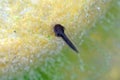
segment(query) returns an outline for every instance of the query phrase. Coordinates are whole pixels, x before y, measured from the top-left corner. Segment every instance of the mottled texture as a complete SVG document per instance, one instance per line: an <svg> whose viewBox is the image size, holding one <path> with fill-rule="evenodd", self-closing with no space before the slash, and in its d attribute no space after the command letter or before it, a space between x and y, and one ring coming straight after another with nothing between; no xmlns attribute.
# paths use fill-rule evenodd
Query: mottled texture
<svg viewBox="0 0 120 80"><path fill-rule="evenodd" d="M46 80L80 80L78 79L87 80L96 80L96 78L101 76L105 71L109 69L111 55L110 55L108 50L101 45L101 44L106 42L102 41L101 39L109 40L109 39L113 38L112 36L107 38L104 38L108 36L102 36L102 33L106 34L105 33L108 25L104 26L106 23L103 24L103 30L99 29L95 31L99 31L99 36L94 33L92 35L92 32L95 32L94 29L89 30L93 25L96 21L97 22L100 17L104 17L104 13L108 10L109 2L110 4L111 0L55 0L57 1L51 0L0 0L0 69L1 75L5 74L6 75L2 76L2 80L11 79L22 79L33 80L37 79ZM78 55L72 53L74 53L69 48L65 46L62 40L58 38L54 35L53 28L55 24L60 24L64 25L66 29L66 33L75 44L78 48L80 52ZM108 19L106 18L102 20L105 22ZM92 31L89 33L87 34L88 31ZM100 27L98 24L96 27Z"/></svg>

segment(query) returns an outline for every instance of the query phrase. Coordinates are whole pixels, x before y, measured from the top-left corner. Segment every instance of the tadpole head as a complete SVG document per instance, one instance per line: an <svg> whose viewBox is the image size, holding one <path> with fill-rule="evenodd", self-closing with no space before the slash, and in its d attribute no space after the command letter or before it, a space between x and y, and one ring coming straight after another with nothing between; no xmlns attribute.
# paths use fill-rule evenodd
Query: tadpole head
<svg viewBox="0 0 120 80"><path fill-rule="evenodd" d="M54 27L54 31L56 36L61 37L62 35L63 33L64 35L64 27L62 25L58 24L57 23Z"/></svg>

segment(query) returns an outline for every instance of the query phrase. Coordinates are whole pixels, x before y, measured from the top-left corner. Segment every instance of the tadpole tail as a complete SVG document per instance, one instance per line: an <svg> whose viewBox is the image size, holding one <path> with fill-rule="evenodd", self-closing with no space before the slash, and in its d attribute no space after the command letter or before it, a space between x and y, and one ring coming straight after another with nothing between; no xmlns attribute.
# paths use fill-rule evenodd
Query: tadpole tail
<svg viewBox="0 0 120 80"><path fill-rule="evenodd" d="M78 53L78 50L77 49L73 44L63 32L62 36L61 36L66 43L67 45L68 43L68 46L74 50L74 51Z"/></svg>

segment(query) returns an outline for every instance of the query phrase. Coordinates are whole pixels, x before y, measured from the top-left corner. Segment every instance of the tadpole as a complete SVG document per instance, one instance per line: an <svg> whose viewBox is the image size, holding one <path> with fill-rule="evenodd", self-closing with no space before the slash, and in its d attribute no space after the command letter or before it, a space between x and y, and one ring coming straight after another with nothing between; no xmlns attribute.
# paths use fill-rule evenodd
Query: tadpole
<svg viewBox="0 0 120 80"><path fill-rule="evenodd" d="M68 46L76 52L78 53L78 50L77 49L69 39L64 32L65 28L60 24L56 24L54 27L54 31L56 36L59 37L60 37L65 41Z"/></svg>

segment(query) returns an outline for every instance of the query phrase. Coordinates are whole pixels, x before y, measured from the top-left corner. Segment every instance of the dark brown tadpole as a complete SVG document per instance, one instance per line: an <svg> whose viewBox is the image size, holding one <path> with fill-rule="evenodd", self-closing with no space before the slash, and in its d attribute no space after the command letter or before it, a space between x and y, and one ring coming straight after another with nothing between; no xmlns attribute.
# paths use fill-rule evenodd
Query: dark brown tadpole
<svg viewBox="0 0 120 80"><path fill-rule="evenodd" d="M54 31L56 36L58 37L62 37L62 38L69 46L70 47L75 51L78 53L78 50L77 49L73 44L68 38L64 32L64 27L62 25L58 24L57 23L54 27Z"/></svg>

